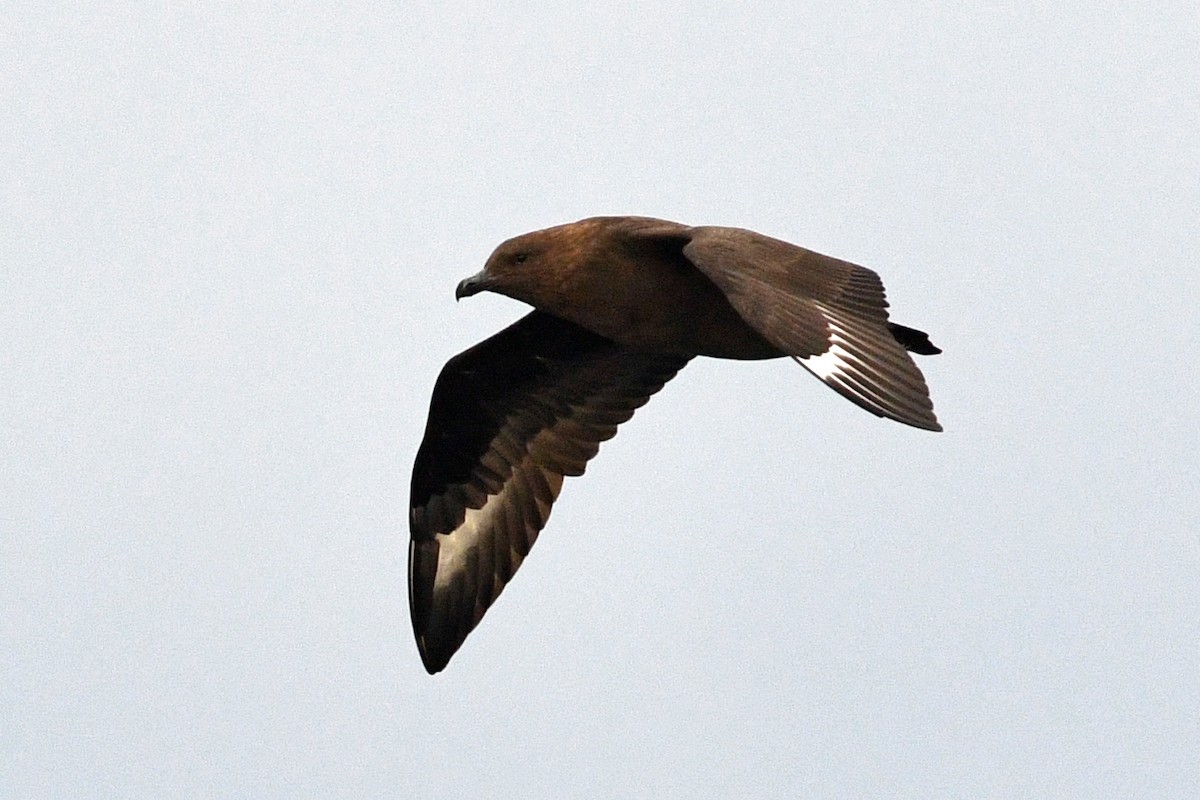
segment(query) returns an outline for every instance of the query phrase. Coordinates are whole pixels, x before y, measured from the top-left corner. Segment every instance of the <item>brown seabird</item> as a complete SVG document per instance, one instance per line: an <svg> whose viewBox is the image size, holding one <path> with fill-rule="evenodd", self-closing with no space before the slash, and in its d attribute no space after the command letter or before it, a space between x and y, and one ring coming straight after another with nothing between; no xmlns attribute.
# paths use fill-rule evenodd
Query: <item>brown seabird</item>
<svg viewBox="0 0 1200 800"><path fill-rule="evenodd" d="M874 271L744 229L683 224L643 217L597 217L521 235L499 245L480 272L457 285L457 299L490 290L530 304L534 310L506 329L450 359L436 380L425 434L414 463L410 503L409 594L412 623L423 663L431 674L442 670L512 577L545 524L565 476L581 475L601 443L695 356L740 359L793 358L842 395L871 413L926 430L940 431L923 376L907 353L939 354L925 333L889 322L883 285Z"/></svg>

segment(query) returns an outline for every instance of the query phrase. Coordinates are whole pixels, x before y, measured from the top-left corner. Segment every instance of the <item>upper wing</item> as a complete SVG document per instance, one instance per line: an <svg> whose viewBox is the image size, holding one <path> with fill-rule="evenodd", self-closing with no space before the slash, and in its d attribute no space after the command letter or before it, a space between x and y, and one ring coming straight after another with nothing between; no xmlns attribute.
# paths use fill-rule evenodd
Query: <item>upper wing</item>
<svg viewBox="0 0 1200 800"><path fill-rule="evenodd" d="M414 631L425 667L432 674L442 669L515 573L547 519L565 476L580 475L603 442L687 362L686 358L632 351L568 322L536 310L504 330L449 360L435 384L426 431L413 468L410 505L409 600Z"/></svg>
<svg viewBox="0 0 1200 800"><path fill-rule="evenodd" d="M743 229L712 227L691 228L689 242L681 248L685 257L720 288L734 308L760 334L844 396L872 413L920 428L940 431L924 379L901 341L923 338L916 351L938 352L921 332L889 324L884 289L879 276L871 270Z"/></svg>

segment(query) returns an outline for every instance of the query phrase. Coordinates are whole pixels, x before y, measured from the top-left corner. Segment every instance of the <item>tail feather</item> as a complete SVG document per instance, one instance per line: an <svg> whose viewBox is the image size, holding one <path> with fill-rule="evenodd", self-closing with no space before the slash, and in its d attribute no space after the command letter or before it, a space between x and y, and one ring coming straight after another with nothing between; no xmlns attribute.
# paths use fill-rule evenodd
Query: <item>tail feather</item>
<svg viewBox="0 0 1200 800"><path fill-rule="evenodd" d="M904 326L889 322L888 327L894 338L908 351L923 355L934 355L939 354L943 351L933 344L925 332Z"/></svg>

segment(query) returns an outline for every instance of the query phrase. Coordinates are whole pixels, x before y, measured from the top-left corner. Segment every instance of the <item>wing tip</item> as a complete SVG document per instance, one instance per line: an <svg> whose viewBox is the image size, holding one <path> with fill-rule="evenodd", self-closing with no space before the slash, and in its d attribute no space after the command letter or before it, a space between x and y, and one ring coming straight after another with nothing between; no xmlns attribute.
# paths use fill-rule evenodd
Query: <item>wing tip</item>
<svg viewBox="0 0 1200 800"><path fill-rule="evenodd" d="M882 406L868 397L843 389L839 384L828 381L823 381L829 386L860 407L883 419L888 419L916 429L937 433L943 432L944 428L933 412L930 402L929 408L919 411ZM929 403L927 395L924 400Z"/></svg>
<svg viewBox="0 0 1200 800"><path fill-rule="evenodd" d="M417 635L417 644L423 666L429 675L434 675L445 669L457 648L452 649L447 652L444 648L438 648L430 647L423 636Z"/></svg>
<svg viewBox="0 0 1200 800"><path fill-rule="evenodd" d="M922 419L919 421L912 421L900 419L898 421L916 428L936 433L945 432L942 425L931 412L928 419Z"/></svg>

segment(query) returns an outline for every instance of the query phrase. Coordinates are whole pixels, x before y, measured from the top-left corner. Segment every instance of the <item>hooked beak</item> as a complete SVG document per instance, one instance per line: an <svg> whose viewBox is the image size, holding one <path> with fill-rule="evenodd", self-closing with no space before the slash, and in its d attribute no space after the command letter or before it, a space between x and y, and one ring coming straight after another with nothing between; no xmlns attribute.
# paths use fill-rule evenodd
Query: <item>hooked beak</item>
<svg viewBox="0 0 1200 800"><path fill-rule="evenodd" d="M493 282L491 276L485 268L478 273L461 281L457 286L455 294L456 301L477 294L490 288Z"/></svg>

